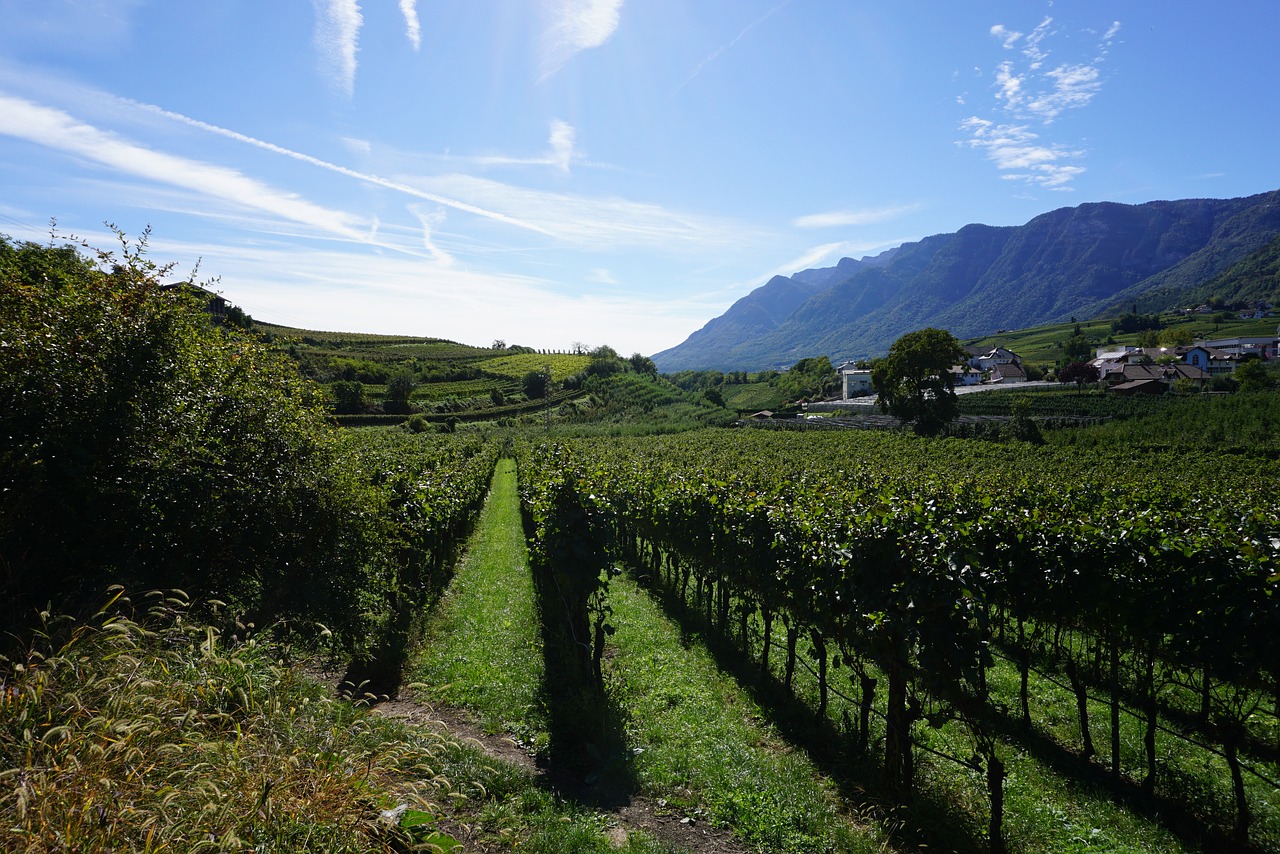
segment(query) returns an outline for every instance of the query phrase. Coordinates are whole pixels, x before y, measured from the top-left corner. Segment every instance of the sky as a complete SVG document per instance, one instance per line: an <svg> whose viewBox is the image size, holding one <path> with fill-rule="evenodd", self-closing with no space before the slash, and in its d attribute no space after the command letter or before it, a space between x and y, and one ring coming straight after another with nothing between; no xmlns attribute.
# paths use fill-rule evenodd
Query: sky
<svg viewBox="0 0 1280 854"><path fill-rule="evenodd" d="M170 278L204 280L258 320L311 329L430 336L484 346L495 340L550 350L606 344L625 355L671 348L770 277L868 255L973 222L1015 226L1049 210L1088 202L1246 196L1279 188L1280 118L1273 89L1280 74L1280 3L1270 0L1180 3L995 0L280 0L0 0L0 232L16 240L83 239L103 249L119 245L110 224L134 241L149 227L149 258L177 264Z"/></svg>

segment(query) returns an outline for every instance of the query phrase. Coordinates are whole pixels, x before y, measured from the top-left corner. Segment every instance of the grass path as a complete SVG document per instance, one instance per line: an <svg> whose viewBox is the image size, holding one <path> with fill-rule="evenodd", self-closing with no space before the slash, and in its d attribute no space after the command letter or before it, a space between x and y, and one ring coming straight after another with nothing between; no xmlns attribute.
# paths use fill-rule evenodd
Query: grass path
<svg viewBox="0 0 1280 854"><path fill-rule="evenodd" d="M546 747L547 720L539 696L543 675L542 649L526 546L522 530L514 460L499 461L488 497L466 555L427 632L423 648L411 672L409 680L425 686L421 689L428 700L470 710L488 733L507 733L522 743L541 749Z"/></svg>
<svg viewBox="0 0 1280 854"><path fill-rule="evenodd" d="M652 800L662 821L678 825L727 825L756 850L807 852L872 851L881 847L871 833L842 814L834 791L801 752L792 749L764 720L763 714L732 678L722 673L701 645L684 642L679 631L657 604L624 575L611 580L609 597L618 631L611 639L606 678L611 698L622 710L637 796ZM469 710L486 733L509 735L544 754L549 744L540 629L519 511L514 462L502 460L468 552L440 606L432 616L423 648L409 675L423 697L436 704ZM721 842L708 850L740 850L738 844Z"/></svg>

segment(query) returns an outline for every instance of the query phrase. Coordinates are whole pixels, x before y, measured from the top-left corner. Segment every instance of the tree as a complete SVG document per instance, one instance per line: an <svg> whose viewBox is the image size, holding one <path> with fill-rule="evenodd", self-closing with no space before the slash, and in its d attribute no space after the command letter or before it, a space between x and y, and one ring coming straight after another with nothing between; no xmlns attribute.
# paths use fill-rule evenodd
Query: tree
<svg viewBox="0 0 1280 854"><path fill-rule="evenodd" d="M331 389L334 399L335 412L339 414L353 414L363 412L367 405L363 384L357 380L341 380L331 384Z"/></svg>
<svg viewBox="0 0 1280 854"><path fill-rule="evenodd" d="M1241 363L1234 372L1234 377L1239 383L1239 391L1246 392L1268 391L1275 387L1276 381L1274 376L1264 365L1260 360L1252 359Z"/></svg>
<svg viewBox="0 0 1280 854"><path fill-rule="evenodd" d="M544 371L529 371L523 376L522 381L523 390L527 398L532 399L545 397L547 393L548 381L548 374Z"/></svg>
<svg viewBox="0 0 1280 854"><path fill-rule="evenodd" d="M966 361L966 354L956 338L944 329L927 328L906 334L894 342L885 358L874 362L872 369L872 386L879 396L880 409L908 423L918 435L934 435L959 414L951 368Z"/></svg>
<svg viewBox="0 0 1280 854"><path fill-rule="evenodd" d="M1069 362L1081 362L1088 358L1092 349L1090 342L1084 335L1078 323L1072 335L1063 345L1064 355Z"/></svg>
<svg viewBox="0 0 1280 854"><path fill-rule="evenodd" d="M1161 333L1160 341L1161 346L1170 347L1188 346L1192 344L1194 340L1194 336L1191 330L1185 326L1177 326L1167 328Z"/></svg>
<svg viewBox="0 0 1280 854"><path fill-rule="evenodd" d="M1075 382L1080 393L1083 387L1086 383L1096 382L1099 378L1099 369L1094 365L1084 362L1072 362L1062 368L1058 373L1058 381L1062 383Z"/></svg>
<svg viewBox="0 0 1280 854"><path fill-rule="evenodd" d="M387 384L383 408L386 413L406 414L411 411L410 400L415 384L412 374L402 373L390 379Z"/></svg>
<svg viewBox="0 0 1280 854"><path fill-rule="evenodd" d="M657 375L657 370L656 365L651 358L645 356L638 352L631 354L628 360L634 372L638 374L647 375Z"/></svg>

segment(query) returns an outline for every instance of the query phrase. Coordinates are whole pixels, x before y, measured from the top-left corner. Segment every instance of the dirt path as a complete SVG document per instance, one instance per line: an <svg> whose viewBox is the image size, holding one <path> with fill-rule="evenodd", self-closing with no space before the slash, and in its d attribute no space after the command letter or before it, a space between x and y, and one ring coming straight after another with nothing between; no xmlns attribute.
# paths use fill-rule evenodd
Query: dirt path
<svg viewBox="0 0 1280 854"><path fill-rule="evenodd" d="M642 831L668 845L696 854L747 854L750 850L727 831L664 809L661 801L641 796L631 796L628 803L605 812L612 817L607 835L616 847L624 846L630 832ZM545 765L509 737L487 734L460 710L435 707L409 699L395 699L381 702L372 707L375 713L397 718L418 726L424 726L480 748L488 756L521 767L551 786L550 775Z"/></svg>

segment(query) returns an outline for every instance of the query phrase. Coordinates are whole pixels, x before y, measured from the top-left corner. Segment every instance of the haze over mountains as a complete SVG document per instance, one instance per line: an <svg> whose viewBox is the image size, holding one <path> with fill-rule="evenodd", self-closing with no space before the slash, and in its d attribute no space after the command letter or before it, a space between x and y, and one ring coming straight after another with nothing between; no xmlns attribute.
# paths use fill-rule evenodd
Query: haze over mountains
<svg viewBox="0 0 1280 854"><path fill-rule="evenodd" d="M1157 201L1137 205L1090 203L1047 212L1020 226L967 225L954 233L934 235L860 260L844 258L836 266L777 276L741 299L680 344L651 357L663 372L691 369L750 370L789 364L808 356L829 355L833 362L882 354L902 333L929 326L944 328L963 338L1077 318L1083 319L1131 310L1150 312L1219 295L1228 300L1280 298L1280 190L1242 198Z"/></svg>

